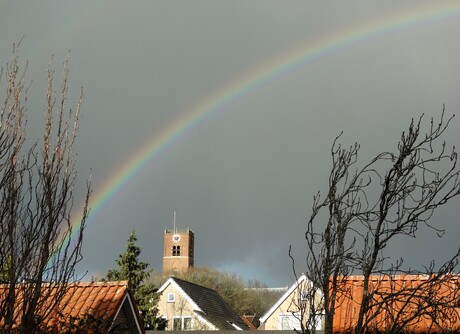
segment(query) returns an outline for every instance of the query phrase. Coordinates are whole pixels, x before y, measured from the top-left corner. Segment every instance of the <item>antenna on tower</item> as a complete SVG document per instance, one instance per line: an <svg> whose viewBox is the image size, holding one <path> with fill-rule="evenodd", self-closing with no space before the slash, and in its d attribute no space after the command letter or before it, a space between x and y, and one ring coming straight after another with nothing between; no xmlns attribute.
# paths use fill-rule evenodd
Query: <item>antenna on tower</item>
<svg viewBox="0 0 460 334"><path fill-rule="evenodd" d="M173 228L175 234L176 232L176 211L174 211L173 220Z"/></svg>

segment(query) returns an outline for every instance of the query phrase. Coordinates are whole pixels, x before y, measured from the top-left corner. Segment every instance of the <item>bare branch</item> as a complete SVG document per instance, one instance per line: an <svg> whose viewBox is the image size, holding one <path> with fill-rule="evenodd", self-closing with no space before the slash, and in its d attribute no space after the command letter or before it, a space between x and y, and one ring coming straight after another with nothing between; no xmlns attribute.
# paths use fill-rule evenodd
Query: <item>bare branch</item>
<svg viewBox="0 0 460 334"><path fill-rule="evenodd" d="M64 64L64 69L59 99L60 104L56 106L56 94L53 87L54 80L53 76L54 72L50 65L47 72L48 82L45 106L45 123L42 143L35 141L29 147L25 147L27 123L27 93L30 86L26 81L27 64L21 71L17 46L14 46L12 60L6 67L5 75L6 89L0 111L0 278L7 292L0 299L0 332L10 332L13 328L20 333L35 333L47 320L53 307L59 303L66 290L66 284L75 279L75 266L82 260L81 251L82 242L87 216L91 187L88 182L85 196L83 214L76 224L75 217L71 217L76 179L74 144L78 127L78 113L80 109L82 93L77 103L77 111L65 115L68 86L68 60Z"/></svg>
<svg viewBox="0 0 460 334"><path fill-rule="evenodd" d="M422 225L432 230L440 237L444 234L443 228L431 220L435 211L460 193L460 172L457 165L457 154L453 146L450 150L442 139L454 116L446 117L444 106L439 121L431 119L425 134L423 129L424 115L410 122L408 129L402 133L395 152L381 152L362 167L357 167L359 146L355 144L344 150L339 142L342 134L336 137L331 148L332 166L328 181L328 192L324 197L318 192L313 199L312 213L307 223L305 237L307 248L307 274L314 284L323 291L324 327L326 334L332 334L336 310L349 302L351 295L348 287L350 275L361 273L361 298L356 312L347 321L346 329L359 334L375 330L383 330L391 332L400 332L422 317L430 316L432 323L438 326L438 330L446 330L449 324L440 317L451 316L457 304L458 295L443 287L453 283L451 274L458 266L459 252L435 271L435 263L427 265L425 275L430 278L419 284L408 287L394 287L395 282L391 291L381 290L374 282L375 275L384 275L391 280L394 275L414 273L403 269L404 259L393 260L383 255L383 251L391 241L397 238L415 238ZM389 315L382 324L380 313ZM414 313L415 304L418 311Z"/></svg>

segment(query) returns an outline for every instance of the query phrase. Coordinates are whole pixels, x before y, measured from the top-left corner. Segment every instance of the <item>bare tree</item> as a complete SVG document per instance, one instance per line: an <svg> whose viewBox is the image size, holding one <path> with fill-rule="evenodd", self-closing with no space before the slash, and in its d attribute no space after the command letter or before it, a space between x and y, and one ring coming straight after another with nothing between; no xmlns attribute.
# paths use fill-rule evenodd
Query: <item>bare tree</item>
<svg viewBox="0 0 460 334"><path fill-rule="evenodd" d="M459 326L458 320L459 310L457 306L460 297L458 293L459 279L458 275L436 273L428 275L395 275L379 277L370 277L370 291L373 298L369 304L369 308L364 321L366 331L375 331L382 329L389 333L414 332L456 332Z"/></svg>
<svg viewBox="0 0 460 334"><path fill-rule="evenodd" d="M0 332L37 333L48 319L50 313L59 303L66 290L66 283L75 279L75 267L82 258L81 251L83 235L88 212L88 203L91 191L87 181L83 213L76 224L71 214L74 198L74 189L76 182L76 177L74 145L79 123L78 117L82 98L80 93L75 111L67 111L68 74L67 61L64 62L63 77L59 92L55 93L54 80L54 71L49 67L47 73L48 83L45 106L45 125L42 140L34 141L27 137L27 97L29 86L26 77L27 65L22 69L19 61L18 48L14 47L11 61L0 77L5 87L5 94L0 113L0 275L2 282L0 296Z"/></svg>
<svg viewBox="0 0 460 334"><path fill-rule="evenodd" d="M313 294L318 288L323 291L323 308L307 315L308 320L317 316L321 311L324 315L324 329L326 334L332 334L336 309L351 298L347 283L350 275L361 274L362 278L359 304L348 329L359 334L378 329L396 333L406 327L410 319L455 311L458 288L452 289L441 298L437 298L434 292L447 285L458 284L458 279L453 279L451 274L458 264L459 252L437 269L433 263L427 264L426 270L416 272L403 269L403 259L390 259L382 255L389 243L395 239L408 237L415 238L419 229L424 225L441 236L444 231L430 220L436 209L445 204L460 193L459 170L457 164L457 154L454 148L450 150L442 139L454 116L446 118L444 108L439 121L431 120L425 132L422 128L424 117L412 121L406 131L402 133L396 151L380 153L362 167L358 167L358 154L360 147L357 143L346 149L339 144L340 135L335 139L331 149L332 166L328 182L328 192L324 197L318 192L314 197L311 216L308 221L305 236L307 247L307 264L306 273L313 285ZM397 274L426 274L427 279L406 287L393 285L393 291L383 291L371 281L375 275L386 275L390 278ZM388 314L384 324L378 323L379 328L375 328L376 321L382 319L377 316L385 308Z"/></svg>

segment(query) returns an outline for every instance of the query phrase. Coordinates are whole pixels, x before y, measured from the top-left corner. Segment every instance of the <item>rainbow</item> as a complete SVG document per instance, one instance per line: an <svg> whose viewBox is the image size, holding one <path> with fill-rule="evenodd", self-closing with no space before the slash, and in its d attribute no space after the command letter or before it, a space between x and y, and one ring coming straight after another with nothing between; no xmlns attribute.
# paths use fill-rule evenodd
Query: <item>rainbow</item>
<svg viewBox="0 0 460 334"><path fill-rule="evenodd" d="M414 7L373 21L358 25L347 30L335 33L294 49L280 57L271 61L257 68L212 94L206 99L170 124L160 132L155 134L149 141L127 160L125 164L116 169L93 195L90 205L92 210L88 219L88 223L95 221L99 213L103 212L105 207L143 170L151 166L155 159L159 157L166 149L170 148L188 132L214 114L228 110L231 105L240 100L247 97L271 83L285 79L308 65L336 54L341 51L361 44L371 40L409 29L457 18L460 16L460 2L453 1L440 4L436 1L426 5ZM73 229L78 230L80 222L76 218Z"/></svg>

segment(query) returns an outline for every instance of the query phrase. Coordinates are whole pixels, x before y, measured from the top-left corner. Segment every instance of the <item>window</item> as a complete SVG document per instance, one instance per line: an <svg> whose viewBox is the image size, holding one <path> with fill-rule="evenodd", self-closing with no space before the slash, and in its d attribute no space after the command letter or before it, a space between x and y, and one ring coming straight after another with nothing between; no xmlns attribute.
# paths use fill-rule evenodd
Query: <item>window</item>
<svg viewBox="0 0 460 334"><path fill-rule="evenodd" d="M302 290L300 296L300 300L303 301L308 301L309 297L308 291L304 290Z"/></svg>
<svg viewBox="0 0 460 334"><path fill-rule="evenodd" d="M190 317L175 317L173 320L173 330L183 330L187 331L188 330L192 330L192 318Z"/></svg>
<svg viewBox="0 0 460 334"><path fill-rule="evenodd" d="M297 330L297 331L301 330L301 317L299 313L295 313L291 314L283 314L279 316L279 329L284 330ZM309 324L317 330L323 330L324 328L323 323L324 325L324 319L323 315L316 315L314 319L310 319L314 322L313 323ZM306 319L303 320L306 321Z"/></svg>
<svg viewBox="0 0 460 334"><path fill-rule="evenodd" d="M174 318L173 321L173 329L174 331L179 330L181 330L181 318Z"/></svg>
<svg viewBox="0 0 460 334"><path fill-rule="evenodd" d="M192 322L192 318L186 317L188 318L183 318L183 329L186 330L192 330L192 325L191 327Z"/></svg>
<svg viewBox="0 0 460 334"><path fill-rule="evenodd" d="M175 302L175 294L173 293L168 293L167 300L167 302Z"/></svg>
<svg viewBox="0 0 460 334"><path fill-rule="evenodd" d="M180 246L173 246L172 249L172 256L180 256Z"/></svg>
<svg viewBox="0 0 460 334"><path fill-rule="evenodd" d="M314 325L316 330L323 330L324 328L324 316L322 315L316 315L315 317L315 321Z"/></svg>
<svg viewBox="0 0 460 334"><path fill-rule="evenodd" d="M299 330L301 329L300 322L300 315L296 314L294 314L289 315L281 315L280 318L280 324L281 330Z"/></svg>

